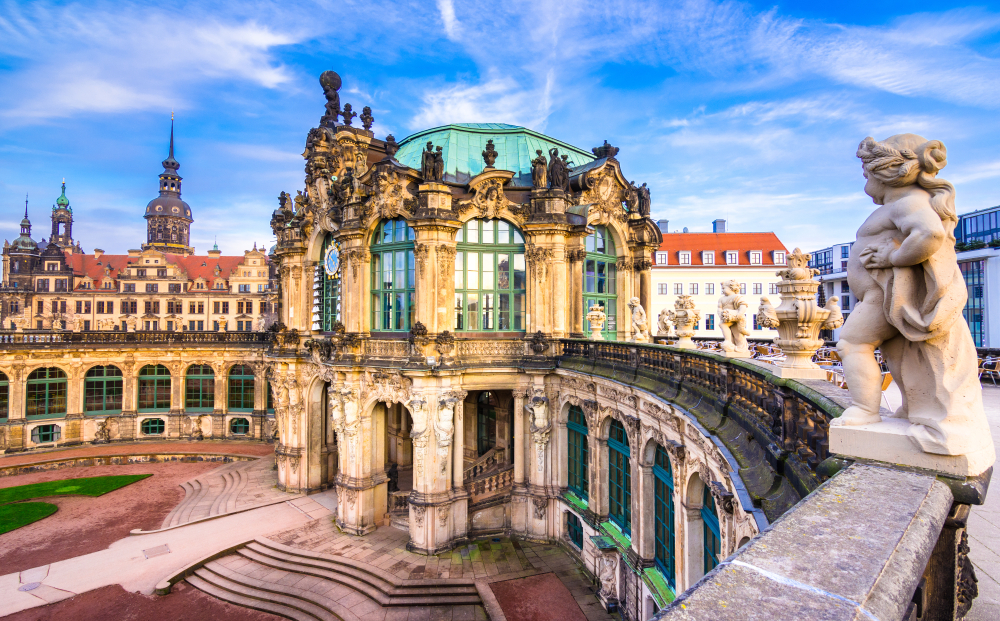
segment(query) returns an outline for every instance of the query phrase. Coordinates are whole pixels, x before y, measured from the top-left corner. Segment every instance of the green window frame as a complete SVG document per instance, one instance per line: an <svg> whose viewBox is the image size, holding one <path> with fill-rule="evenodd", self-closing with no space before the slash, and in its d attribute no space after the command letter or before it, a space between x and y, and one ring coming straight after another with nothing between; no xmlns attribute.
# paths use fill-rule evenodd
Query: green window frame
<svg viewBox="0 0 1000 621"><path fill-rule="evenodd" d="M708 573L719 564L718 556L721 550L721 540L718 516L715 501L706 482L703 491L703 505L700 512L704 524L703 531L704 574Z"/></svg>
<svg viewBox="0 0 1000 621"><path fill-rule="evenodd" d="M185 379L185 411L214 411L215 397L215 377L213 368L206 364L195 364L188 367Z"/></svg>
<svg viewBox="0 0 1000 621"><path fill-rule="evenodd" d="M138 378L138 412L168 411L170 407L171 378L169 370L164 365L145 365L140 371Z"/></svg>
<svg viewBox="0 0 1000 621"><path fill-rule="evenodd" d="M582 551L583 547L583 529L581 520L577 515L571 512L567 512L567 533L570 541Z"/></svg>
<svg viewBox="0 0 1000 621"><path fill-rule="evenodd" d="M123 389L124 381L122 371L113 365L95 366L88 370L85 377L84 396L84 410L86 414L100 415L120 413L123 407Z"/></svg>
<svg viewBox="0 0 1000 621"><path fill-rule="evenodd" d="M28 376L26 388L26 417L36 419L41 418L65 416L67 412L67 396L68 392L67 377L64 371L56 367L44 367L35 370Z"/></svg>
<svg viewBox="0 0 1000 621"><path fill-rule="evenodd" d="M372 332L406 332L413 325L415 308L415 285L414 230L403 217L380 222L373 234L371 245L372 260L371 283L372 309Z"/></svg>
<svg viewBox="0 0 1000 621"><path fill-rule="evenodd" d="M314 328L327 332L331 332L335 324L341 320L341 272L339 264L340 245L329 233L324 240L321 250L321 260L316 269L316 279L314 284L315 306L319 314L314 321Z"/></svg>
<svg viewBox="0 0 1000 621"><path fill-rule="evenodd" d="M227 410L232 411L253 411L254 405L255 376L250 366L237 364L230 369L228 377L228 391Z"/></svg>
<svg viewBox="0 0 1000 621"><path fill-rule="evenodd" d="M33 428L31 432L31 441L36 444L41 443L56 442L61 439L61 430L60 426L52 424L54 425L40 425Z"/></svg>
<svg viewBox="0 0 1000 621"><path fill-rule="evenodd" d="M503 219L473 219L466 222L456 234L455 285L455 332L525 332L526 289L525 247L523 234L516 226Z"/></svg>
<svg viewBox="0 0 1000 621"><path fill-rule="evenodd" d="M609 458L609 517L622 531L626 536L630 536L631 528L631 489L630 450L626 433L622 424L616 420L611 421L608 440Z"/></svg>
<svg viewBox="0 0 1000 621"><path fill-rule="evenodd" d="M585 241L584 280L584 299L583 312L585 317L590 311L590 307L596 304L605 312L606 318L602 334L606 340L615 340L617 336L617 281L616 266L617 258L614 241L610 232L605 226L597 225ZM589 323L585 318L583 324L589 335Z"/></svg>
<svg viewBox="0 0 1000 621"><path fill-rule="evenodd" d="M165 430L165 421L160 418L150 418L142 421L141 426L141 433L144 435L162 435Z"/></svg>
<svg viewBox="0 0 1000 621"><path fill-rule="evenodd" d="M581 408L577 406L570 406L567 424L568 442L568 486L571 491L583 500L587 501L589 488L588 467L589 459L588 430L585 417Z"/></svg>
<svg viewBox="0 0 1000 621"><path fill-rule="evenodd" d="M653 470L654 480L654 520L655 542L654 548L655 562L671 588L675 588L675 520L674 485L671 466L667 452L662 446L656 446Z"/></svg>
<svg viewBox="0 0 1000 621"><path fill-rule="evenodd" d="M0 419L7 419L9 416L9 379L4 373L0 372Z"/></svg>
<svg viewBox="0 0 1000 621"><path fill-rule="evenodd" d="M248 435L250 430L250 425L247 418L239 417L241 418L233 418L230 422L230 432L234 435Z"/></svg>

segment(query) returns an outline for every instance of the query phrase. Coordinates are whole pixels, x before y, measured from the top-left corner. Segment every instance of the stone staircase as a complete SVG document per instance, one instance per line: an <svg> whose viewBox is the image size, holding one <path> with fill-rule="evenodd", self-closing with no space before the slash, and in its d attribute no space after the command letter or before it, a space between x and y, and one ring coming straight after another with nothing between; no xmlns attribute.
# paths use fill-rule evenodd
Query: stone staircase
<svg viewBox="0 0 1000 621"><path fill-rule="evenodd" d="M294 548L263 538L259 538L234 553L209 562L186 578L191 585L221 600L298 620L334 620L353 621L368 618L381 618L382 609L462 607L469 614L482 603L473 578L431 579L403 579L388 571L360 560Z"/></svg>
<svg viewBox="0 0 1000 621"><path fill-rule="evenodd" d="M164 519L161 528L173 527L201 519L244 510L277 502L297 498L302 495L285 493L276 489L277 476L273 469L273 457L267 457L256 460L232 462L181 484L186 496Z"/></svg>

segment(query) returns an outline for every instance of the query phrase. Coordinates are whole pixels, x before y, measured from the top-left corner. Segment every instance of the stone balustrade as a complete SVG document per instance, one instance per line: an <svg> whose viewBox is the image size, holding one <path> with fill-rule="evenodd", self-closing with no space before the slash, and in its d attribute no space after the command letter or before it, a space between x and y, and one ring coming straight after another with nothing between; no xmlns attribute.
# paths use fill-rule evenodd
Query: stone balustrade
<svg viewBox="0 0 1000 621"><path fill-rule="evenodd" d="M466 482L466 489L471 495L470 500L471 504L480 503L493 497L507 492L512 488L514 480L514 466L512 463L510 466L500 471Z"/></svg>
<svg viewBox="0 0 1000 621"><path fill-rule="evenodd" d="M498 447L494 447L478 458L468 467L464 471L464 480L475 479L484 473L496 468L503 462L504 456L504 451Z"/></svg>
<svg viewBox="0 0 1000 621"><path fill-rule="evenodd" d="M271 332L234 332L196 331L189 332L155 331L138 331L134 332L116 331L63 332L55 331L0 332L0 349L5 349L9 346L42 347L57 345L68 347L115 345L142 345L239 344L265 346L272 342L275 335Z"/></svg>

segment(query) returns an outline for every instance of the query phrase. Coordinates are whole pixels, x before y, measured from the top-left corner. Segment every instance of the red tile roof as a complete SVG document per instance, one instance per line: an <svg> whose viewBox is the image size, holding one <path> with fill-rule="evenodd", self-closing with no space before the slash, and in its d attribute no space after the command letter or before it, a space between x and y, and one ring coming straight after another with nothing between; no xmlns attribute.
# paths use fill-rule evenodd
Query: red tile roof
<svg viewBox="0 0 1000 621"><path fill-rule="evenodd" d="M190 280L194 280L200 277L210 282L216 278L214 271L217 264L221 270L219 277L230 278L237 266L243 263L245 256L222 256L215 258L204 255L183 256L168 253L164 255L167 264L175 264L186 273ZM130 264L138 262L140 258L127 255L113 255L105 254L98 258L91 254L67 254L67 264L78 277L88 276L98 283L105 277L104 268L111 267L110 277L117 279L120 272ZM268 260L265 254L265 265Z"/></svg>
<svg viewBox="0 0 1000 621"><path fill-rule="evenodd" d="M691 251L691 266L702 266L702 251L715 251L715 267L726 267L725 251L739 251L739 266L750 266L749 251L759 251L763 253L761 266L774 266L772 251L788 251L773 232L759 233L728 232L724 233L692 233L671 233L663 234L663 240L657 252L668 252L668 261L666 265L656 263L654 251L654 267L680 266L678 252L683 251Z"/></svg>

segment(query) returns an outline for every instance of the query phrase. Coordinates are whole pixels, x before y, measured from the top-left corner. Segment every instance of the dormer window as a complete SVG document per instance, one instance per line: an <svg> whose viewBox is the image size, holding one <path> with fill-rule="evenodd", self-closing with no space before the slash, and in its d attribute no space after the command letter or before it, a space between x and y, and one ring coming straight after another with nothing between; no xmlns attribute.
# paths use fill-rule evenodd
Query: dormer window
<svg viewBox="0 0 1000 621"><path fill-rule="evenodd" d="M762 265L762 251L749 251L750 265Z"/></svg>
<svg viewBox="0 0 1000 621"><path fill-rule="evenodd" d="M668 262L668 252L655 252L655 261L657 265L666 265Z"/></svg>
<svg viewBox="0 0 1000 621"><path fill-rule="evenodd" d="M679 265L691 265L691 251L681 251L678 253Z"/></svg>
<svg viewBox="0 0 1000 621"><path fill-rule="evenodd" d="M702 261L703 265L715 265L715 251L702 251Z"/></svg>
<svg viewBox="0 0 1000 621"><path fill-rule="evenodd" d="M786 265L786 253L783 251L773 251L773 260L775 265Z"/></svg>
<svg viewBox="0 0 1000 621"><path fill-rule="evenodd" d="M738 251L726 251L726 265L738 265L738 255L739 255Z"/></svg>

